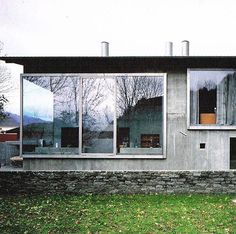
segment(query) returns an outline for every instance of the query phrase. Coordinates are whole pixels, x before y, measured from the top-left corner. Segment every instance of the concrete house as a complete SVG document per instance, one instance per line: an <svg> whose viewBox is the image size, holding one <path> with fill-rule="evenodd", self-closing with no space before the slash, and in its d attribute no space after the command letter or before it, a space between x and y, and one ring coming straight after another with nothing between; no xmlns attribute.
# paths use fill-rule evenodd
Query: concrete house
<svg viewBox="0 0 236 234"><path fill-rule="evenodd" d="M5 62L19 64L24 66L24 72L21 76L21 113L20 150L24 160L24 169L33 170L227 170L236 168L236 57L191 57L187 52L180 56L144 57L111 57L107 56L97 57L1 57Z"/></svg>

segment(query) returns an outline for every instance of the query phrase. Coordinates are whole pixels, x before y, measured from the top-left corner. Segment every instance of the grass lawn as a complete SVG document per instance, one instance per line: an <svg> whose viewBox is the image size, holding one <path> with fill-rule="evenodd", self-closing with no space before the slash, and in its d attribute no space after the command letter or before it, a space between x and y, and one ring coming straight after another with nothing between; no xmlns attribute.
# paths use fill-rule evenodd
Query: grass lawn
<svg viewBox="0 0 236 234"><path fill-rule="evenodd" d="M58 233L150 233L220 233L236 233L236 206L231 201L234 196L226 195L126 195L96 196L89 195L85 196L65 195L56 195L52 196L38 196L26 197L22 196L10 197L0 197L0 234L9 233L47 233L49 234Z"/></svg>

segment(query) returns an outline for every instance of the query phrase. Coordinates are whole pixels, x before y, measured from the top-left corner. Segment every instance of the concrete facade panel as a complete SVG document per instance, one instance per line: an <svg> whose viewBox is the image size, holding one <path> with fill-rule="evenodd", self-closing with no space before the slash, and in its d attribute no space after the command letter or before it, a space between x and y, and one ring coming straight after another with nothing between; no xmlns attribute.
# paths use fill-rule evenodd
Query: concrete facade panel
<svg viewBox="0 0 236 234"><path fill-rule="evenodd" d="M53 159L24 159L24 169L29 170L112 170L229 170L229 157L230 159L229 145L230 137L236 137L236 131L230 130L188 130L187 125L187 70L186 73L171 73L167 74L167 127L166 131L167 135L167 152L166 159L145 159L145 157L142 159L106 159L90 159L85 157L78 159L68 159L60 159L56 157ZM205 143L205 149L200 149L200 143Z"/></svg>

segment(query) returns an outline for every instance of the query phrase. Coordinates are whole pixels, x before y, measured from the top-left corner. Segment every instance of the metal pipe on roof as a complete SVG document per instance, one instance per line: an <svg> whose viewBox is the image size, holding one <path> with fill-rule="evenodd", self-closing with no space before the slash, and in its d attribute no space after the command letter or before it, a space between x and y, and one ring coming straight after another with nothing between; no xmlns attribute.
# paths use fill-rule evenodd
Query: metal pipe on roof
<svg viewBox="0 0 236 234"><path fill-rule="evenodd" d="M169 41L167 41L165 45L165 56L173 56L173 42Z"/></svg>
<svg viewBox="0 0 236 234"><path fill-rule="evenodd" d="M189 43L190 45L189 41L185 40L184 40L181 42L182 46L182 50L181 48L182 54L182 56L189 56Z"/></svg>
<svg viewBox="0 0 236 234"><path fill-rule="evenodd" d="M105 41L102 41L101 44L101 55L102 57L106 57L109 56L109 43Z"/></svg>

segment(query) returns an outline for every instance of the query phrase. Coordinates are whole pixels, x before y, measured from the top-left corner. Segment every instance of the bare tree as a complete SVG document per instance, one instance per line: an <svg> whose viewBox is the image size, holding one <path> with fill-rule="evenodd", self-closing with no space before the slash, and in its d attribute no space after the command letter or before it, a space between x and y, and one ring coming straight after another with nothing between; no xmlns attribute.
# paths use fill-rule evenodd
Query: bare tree
<svg viewBox="0 0 236 234"><path fill-rule="evenodd" d="M163 80L162 78L154 77L140 77L140 93L142 97L146 98L150 98L160 96L164 95L163 94Z"/></svg>
<svg viewBox="0 0 236 234"><path fill-rule="evenodd" d="M147 99L163 95L163 83L162 79L157 77L135 76L130 77L126 76L120 76L122 77L117 77L117 97L118 111L121 116L124 112L128 112L131 108L135 106L140 99L145 98Z"/></svg>
<svg viewBox="0 0 236 234"><path fill-rule="evenodd" d="M47 88L46 81L46 77L38 76L25 76L24 79L33 83L36 85L41 86L39 87Z"/></svg>
<svg viewBox="0 0 236 234"><path fill-rule="evenodd" d="M13 86L11 78L11 73L7 67L1 64L1 61L0 64L0 94L5 94L10 91L12 90Z"/></svg>
<svg viewBox="0 0 236 234"><path fill-rule="evenodd" d="M83 79L83 91L82 95L83 105L83 115L85 122L86 126L87 124L91 125L88 127L92 127L93 123L92 119L96 119L94 117L98 114L97 112L97 108L102 101L104 100L104 96L105 88L100 79L96 79L90 78L88 79ZM89 122L88 120L89 118Z"/></svg>
<svg viewBox="0 0 236 234"><path fill-rule="evenodd" d="M4 66L4 63L0 62L0 120L6 119L8 115L5 111L4 108L7 103L8 103L8 99L6 98L6 94L12 90L13 86L11 79L11 74L9 70L8 70L6 66Z"/></svg>
<svg viewBox="0 0 236 234"><path fill-rule="evenodd" d="M108 117L108 112L104 112L102 104L104 100L105 102L105 97L107 97L107 92L109 92L109 88L108 88L106 80L101 78L89 78L87 79L83 79L83 90L82 94L83 106L82 105L83 111L83 145L87 146L92 145L93 139L98 138L100 132L103 128L106 121L110 122L111 121Z"/></svg>
<svg viewBox="0 0 236 234"><path fill-rule="evenodd" d="M59 76L29 76L25 77L25 79L37 85L43 87L41 88L45 88L49 90L55 94L60 94L62 93L64 88L67 87L67 81L68 77L66 76L62 76L63 75Z"/></svg>
<svg viewBox="0 0 236 234"><path fill-rule="evenodd" d="M60 104L60 109L64 109L64 117L66 112L67 113L66 117L71 119L69 120L68 120L71 124L75 124L78 125L79 123L79 92L80 94L79 85L79 81L78 77L68 77L67 80L67 88L66 86L63 90L63 94L60 96L62 97L60 101L58 101Z"/></svg>
<svg viewBox="0 0 236 234"><path fill-rule="evenodd" d="M118 106L122 113L123 112L127 111L133 106L134 106L138 99L140 94L138 91L140 90L140 86L139 78L135 79L125 76L121 76L123 77L118 77L117 79L118 97L117 95Z"/></svg>
<svg viewBox="0 0 236 234"><path fill-rule="evenodd" d="M4 45L4 44L1 40L0 43L0 56L2 56L2 52Z"/></svg>
<svg viewBox="0 0 236 234"><path fill-rule="evenodd" d="M5 97L4 95L0 95L0 121L5 119L5 117L6 119L8 115L7 114L6 112L5 114L4 107L4 106L8 101Z"/></svg>
<svg viewBox="0 0 236 234"><path fill-rule="evenodd" d="M60 81L58 86L56 82L52 83L51 90L54 90L55 95L54 99L55 103L54 105L55 111L54 110L55 115L62 119L66 119L66 122L77 125L79 124L79 99L81 90L80 89L80 81L81 77L67 76L63 83ZM104 96L104 86L100 79L88 78L83 79L83 91L81 95L83 102L83 122L91 127L96 125L95 117L98 113L97 112L97 108L102 101ZM41 85L45 87L45 82L39 79L36 81L41 83Z"/></svg>
<svg viewBox="0 0 236 234"><path fill-rule="evenodd" d="M113 114L107 105L104 110L104 117L106 121L107 126L108 125L112 124L113 120L113 118L114 112Z"/></svg>

